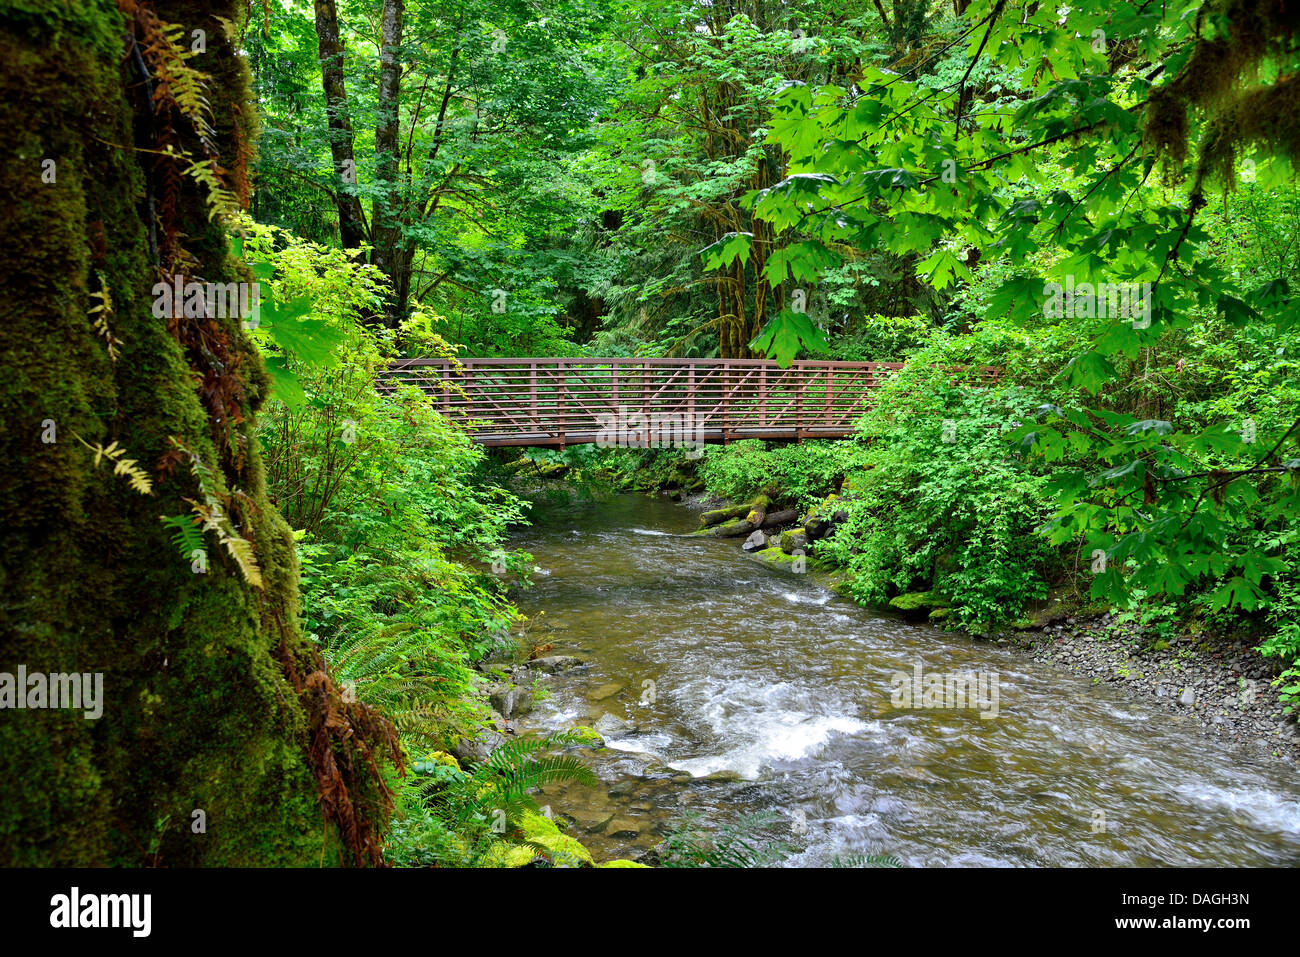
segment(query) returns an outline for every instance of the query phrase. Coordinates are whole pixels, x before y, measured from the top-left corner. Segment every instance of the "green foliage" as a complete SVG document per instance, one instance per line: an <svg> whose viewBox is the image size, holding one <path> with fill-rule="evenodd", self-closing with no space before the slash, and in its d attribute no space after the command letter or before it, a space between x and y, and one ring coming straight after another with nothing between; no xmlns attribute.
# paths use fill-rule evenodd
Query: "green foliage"
<svg viewBox="0 0 1300 957"><path fill-rule="evenodd" d="M811 441L768 448L762 440L751 439L706 449L699 472L711 494L737 502L749 501L757 494L764 493L790 501L798 507L807 508L834 491L838 479L866 465L871 460L868 450L856 442L842 441Z"/></svg>
<svg viewBox="0 0 1300 957"><path fill-rule="evenodd" d="M818 544L818 554L847 568L846 586L855 598L880 606L902 591L934 591L954 608L949 621L979 628L1018 617L1030 599L1043 597L1057 563L1055 554L1033 531L1050 515L1045 478L1011 455L1002 437L1032 408L1032 401L1015 387L982 387L933 365L916 364L893 378L883 389L871 414L864 420L860 435L869 440L862 470L851 473L837 504L849 517L833 538Z"/></svg>
<svg viewBox="0 0 1300 957"><path fill-rule="evenodd" d="M171 516L161 516L162 523L172 530L172 541L181 557L187 562L193 561L195 552L205 552L205 546L200 525L196 515L190 513Z"/></svg>
<svg viewBox="0 0 1300 957"><path fill-rule="evenodd" d="M597 782L591 770L574 754L552 752L558 749L589 745L588 735L575 731L512 740L494 751L488 760L466 773L453 760L436 754L414 764L415 775L405 784L394 823L394 854L396 863L450 866L519 866L533 862L539 852L550 862L558 864L591 863L591 857L577 841L563 834L544 816L530 792L548 783L570 781L594 786ZM516 852L518 844L530 845L536 850L522 855Z"/></svg>
<svg viewBox="0 0 1300 957"><path fill-rule="evenodd" d="M824 350L810 350L809 358L843 361L864 361L901 362L927 343L934 327L927 318L919 315L907 316L867 315L853 318Z"/></svg>
<svg viewBox="0 0 1300 957"><path fill-rule="evenodd" d="M1277 596L1270 604L1268 618L1274 630L1258 648L1264 656L1294 663L1291 667L1284 668L1274 683L1285 711L1289 713L1296 713L1300 708L1300 587L1293 576L1278 582Z"/></svg>
<svg viewBox="0 0 1300 957"><path fill-rule="evenodd" d="M684 814L680 823L666 836L660 865L669 868L699 868L704 867L743 868L766 867L777 863L790 853L790 845L774 835L785 827L784 818L775 812L762 811L742 814L732 823L712 832L705 828L701 817L694 813Z"/></svg>
<svg viewBox="0 0 1300 957"><path fill-rule="evenodd" d="M801 350L825 350L829 347L822 331L813 325L806 314L786 308L773 316L748 346L752 350L773 359L783 368L790 367Z"/></svg>
<svg viewBox="0 0 1300 957"><path fill-rule="evenodd" d="M394 721L404 746L415 754L443 750L458 736L473 733L483 722L479 675L472 664L503 643L518 615L507 599L502 579L479 569L496 560L511 574L531 568L531 557L502 548L509 525L523 521L521 501L479 478L486 453L436 412L429 398L414 388L379 394L373 387L374 370L393 353L393 334L365 327L360 320L366 302L350 280L358 267L338 264L330 252L280 231L263 249L269 269L312 290L304 321L330 324L337 331L327 360L284 347L269 335L255 340L272 355L280 355L302 394L269 404L260 422L270 495L297 531L304 629L319 643L345 693L382 711ZM561 777L584 779L590 773L571 756L536 757L532 743L508 746L444 796L447 808L413 808L409 794L403 801L409 813L396 825L390 844L393 859L415 864L428 855L456 856L480 839L462 832L479 828L473 801L489 790L502 805L525 806L528 790ZM441 348L441 340L417 319L404 332L413 349ZM440 764L432 776L440 786L459 774ZM408 847L406 840L428 841L428 847ZM490 831L483 838L485 848L496 838Z"/></svg>
<svg viewBox="0 0 1300 957"><path fill-rule="evenodd" d="M953 607L949 622L980 629L1015 618L1051 584L1089 592L1164 641L1193 613L1218 628L1251 628L1265 656L1299 662L1296 519L1300 506L1300 194L1291 181L1297 143L1294 23L1280 5L1214 0L1200 6L1081 0L1067 9L1023 1L747 3L545 1L532 7L408 0L408 31L398 55L406 78L393 106L405 155L387 152L373 132L383 118L368 13L345 7L342 29L358 177L341 183L333 164L315 30L298 8L276 8L246 39L265 103L259 212L323 243L252 225L239 251L267 290L257 340L277 397L261 425L272 494L302 538L304 620L360 695L393 713L410 744L433 750L476 723L474 662L516 618L490 562L526 584L531 558L503 547L522 505L488 478L488 460L415 392L375 393L373 372L393 355L517 355L760 355L910 362L878 395L856 441L714 447L698 462L679 450L532 450L511 475L564 469L590 495L601 477L625 488L697 488L743 502L762 492L809 509L845 480L837 506L849 519L816 551L844 568L852 595L881 605L900 592L930 591ZM1086 299L1060 312L1053 287L1149 283L1144 316L1104 314ZM469 859L457 821L418 801L401 827L427 836L438 860ZM372 248L353 256L331 246L338 197L370 205ZM1300 694L1295 666L1278 683L1288 705ZM166 520L178 548L193 544L176 516ZM1002 370L994 387L973 375L986 364Z"/></svg>
<svg viewBox="0 0 1300 957"><path fill-rule="evenodd" d="M1187 72L1223 53L1192 18L1131 3L1074 5L1063 30L1049 7L975 0L962 17L967 46L948 55L968 66L959 83L943 86L926 76L867 67L851 92L838 84L793 85L781 94L769 138L785 149L801 188L755 192L755 212L779 234L792 228L832 243L926 257L916 269L936 291L974 279L962 250L973 249L1008 272L985 303L987 315L1025 326L1051 318L1048 284L1148 284L1145 310L1117 317L1088 303L1067 318L1087 339L1059 372L1072 401L1057 403L1041 426L1028 424L1011 437L1056 463L1069 450L1085 462L1051 486L1059 507L1054 542L1079 539L1106 552L1113 564L1094 582L1094 594L1123 602L1133 587L1180 595L1189 582L1209 575L1221 580L1210 605L1255 608L1262 600L1261 580L1278 570L1276 557L1241 546L1255 523L1278 527L1300 511L1300 484L1295 483L1296 406L1276 426L1259 421L1249 441L1230 417L1171 422L1162 417L1106 408L1091 400L1171 336L1182 334L1199 318L1220 317L1232 328L1271 327L1275 335L1289 335L1297 313L1284 276L1230 272L1214 253L1215 236L1204 220L1206 178L1231 172L1236 150L1250 143L1260 148L1251 162L1260 182L1278 183L1293 144L1280 124L1295 111L1271 100L1271 119L1211 128L1186 187L1146 185L1155 158L1171 163L1175 181L1189 152L1188 105L1226 109L1228 84L1264 96L1278 74L1253 74L1249 66L1291 29L1284 23L1254 18L1239 4L1225 4L1229 32L1242 39L1241 56L1211 78ZM1011 77L1012 110L1001 94L965 102L969 68L984 58ZM825 270L816 249L796 243L789 255L815 274ZM1104 55L1107 43L1126 51L1119 68ZM1103 43L1082 41L1104 24Z"/></svg>

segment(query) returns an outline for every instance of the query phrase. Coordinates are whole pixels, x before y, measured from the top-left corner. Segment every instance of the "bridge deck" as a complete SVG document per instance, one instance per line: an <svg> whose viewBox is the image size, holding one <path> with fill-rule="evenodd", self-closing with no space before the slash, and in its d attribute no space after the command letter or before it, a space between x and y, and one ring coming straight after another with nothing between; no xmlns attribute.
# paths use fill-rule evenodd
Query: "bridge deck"
<svg viewBox="0 0 1300 957"><path fill-rule="evenodd" d="M871 393L902 363L797 361L786 370L769 360L586 358L461 359L462 371L442 360L400 360L380 374L381 391L399 382L415 385L435 397L442 412L465 425L478 443L489 446L561 446L590 443L629 447L725 443L745 438L783 439L842 438L853 434L856 421L869 407Z"/></svg>

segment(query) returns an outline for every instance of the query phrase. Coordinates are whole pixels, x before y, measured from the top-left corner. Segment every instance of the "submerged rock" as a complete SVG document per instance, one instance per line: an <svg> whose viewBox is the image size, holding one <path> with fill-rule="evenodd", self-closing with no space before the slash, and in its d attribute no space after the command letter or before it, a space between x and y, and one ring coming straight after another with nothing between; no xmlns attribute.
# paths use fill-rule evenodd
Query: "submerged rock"
<svg viewBox="0 0 1300 957"><path fill-rule="evenodd" d="M640 823L630 818L624 817L614 817L604 826L604 833L607 837L629 839L639 837L641 830Z"/></svg>
<svg viewBox="0 0 1300 957"><path fill-rule="evenodd" d="M629 721L609 713L605 713L592 725L596 731L603 735L621 734L633 731L633 726Z"/></svg>
<svg viewBox="0 0 1300 957"><path fill-rule="evenodd" d="M554 674L573 669L585 665L583 661L575 657L562 655L552 655L531 660L526 663L526 667L550 674Z"/></svg>

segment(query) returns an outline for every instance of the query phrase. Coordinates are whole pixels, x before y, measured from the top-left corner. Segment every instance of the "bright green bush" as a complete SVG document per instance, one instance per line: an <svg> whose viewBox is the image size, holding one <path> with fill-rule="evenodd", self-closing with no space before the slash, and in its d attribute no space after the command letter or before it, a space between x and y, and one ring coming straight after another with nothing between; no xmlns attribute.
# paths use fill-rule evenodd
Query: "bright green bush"
<svg viewBox="0 0 1300 957"><path fill-rule="evenodd" d="M833 538L817 545L819 554L846 567L848 591L861 601L882 605L901 591L935 591L954 608L948 620L966 626L985 626L1019 617L1030 599L1044 597L1057 556L1035 532L1052 511L1045 490L1047 479L1013 455L1003 437L1035 404L1015 386L979 387L935 366L917 365L896 376L881 392L874 410L864 421L860 434L868 442L862 469L851 473L837 504L849 517Z"/></svg>
<svg viewBox="0 0 1300 957"><path fill-rule="evenodd" d="M746 501L762 491L782 501L788 501L800 508L807 508L833 491L838 479L869 462L867 450L860 444L850 441L812 441L768 448L762 440L750 439L723 446L708 447L699 470L709 492L727 500Z"/></svg>

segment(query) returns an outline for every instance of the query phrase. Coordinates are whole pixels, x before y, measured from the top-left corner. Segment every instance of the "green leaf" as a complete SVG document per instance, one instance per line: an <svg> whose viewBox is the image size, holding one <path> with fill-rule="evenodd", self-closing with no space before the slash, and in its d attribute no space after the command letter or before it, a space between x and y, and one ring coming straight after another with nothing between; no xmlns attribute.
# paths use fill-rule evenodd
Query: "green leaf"
<svg viewBox="0 0 1300 957"><path fill-rule="evenodd" d="M821 330L812 323L806 313L799 313L789 309L784 309L770 320L750 344L749 348L776 360L783 369L789 367L800 351L805 348L823 350L827 348L825 337Z"/></svg>

